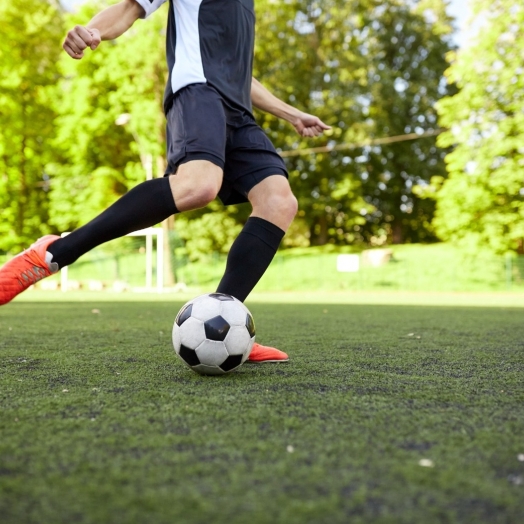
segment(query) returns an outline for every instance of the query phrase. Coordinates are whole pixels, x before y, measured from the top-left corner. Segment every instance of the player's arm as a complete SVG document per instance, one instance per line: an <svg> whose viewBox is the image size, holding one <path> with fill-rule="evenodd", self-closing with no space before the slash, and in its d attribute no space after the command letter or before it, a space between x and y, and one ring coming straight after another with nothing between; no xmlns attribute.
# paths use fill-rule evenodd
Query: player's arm
<svg viewBox="0 0 524 524"><path fill-rule="evenodd" d="M63 44L63 48L73 59L81 59L84 55L83 51L89 46L92 50L97 48L101 41L110 40L114 39L120 36L130 28L138 18L143 18L145 13L144 10L136 0L122 0L122 1L105 9L97 14L93 18L85 27L81 26L76 26L68 32L65 40Z"/></svg>
<svg viewBox="0 0 524 524"><path fill-rule="evenodd" d="M331 128L324 123L316 116L303 112L293 107L281 100L271 93L256 79L252 77L251 92L251 97L254 107L290 122L301 136L308 137L315 137L320 135L324 131Z"/></svg>

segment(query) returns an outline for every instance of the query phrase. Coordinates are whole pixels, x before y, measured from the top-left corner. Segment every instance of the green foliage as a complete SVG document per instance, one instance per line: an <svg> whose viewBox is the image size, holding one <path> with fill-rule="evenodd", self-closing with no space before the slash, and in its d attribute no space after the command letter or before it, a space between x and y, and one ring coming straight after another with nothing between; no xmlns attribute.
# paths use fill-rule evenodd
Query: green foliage
<svg viewBox="0 0 524 524"><path fill-rule="evenodd" d="M0 228L0 249L15 249L43 232L72 230L90 219L134 185L144 179L148 162L153 176L163 175L165 130L162 100L167 73L165 65L165 29L167 5L146 22L138 21L131 30L113 42L103 42L95 52L87 51L82 61L73 60L60 50L65 28L85 23L97 12L116 0L86 2L74 16L58 11L54 3L30 1L22 16L5 0L0 0L2 19L8 21L9 36L0 44L2 81L0 120L0 202L3 213ZM440 81L444 67L444 53L449 50L449 20L444 14L444 0L403 1L397 0L342 0L277 2L262 0L257 1L258 28L255 75L280 97L303 110L314 113L333 125L332 133L314 141L300 138L289 125L268 115L256 115L277 146L286 151L314 146L361 142L370 138L435 128L434 102L447 91ZM431 240L434 201L421 199L415 189L436 176L445 177L441 152L431 138L403 143L287 158L291 181L300 203L301 212L285 242L286 247L310 244ZM225 209L215 206L176 219L180 237L187 238L187 250L194 259L222 243L225 250L249 212L249 205Z"/></svg>
<svg viewBox="0 0 524 524"><path fill-rule="evenodd" d="M46 164L53 158L54 150L51 142L54 132L53 87L58 79L55 65L60 49L60 41L63 35L62 19L56 3L52 1L28 0L21 7L16 3L6 0L0 0L0 19L2 23L2 37L0 41L0 207L1 211L0 230L0 250L16 250L29 245L37 236L49 232L47 223L49 210L48 201L49 179Z"/></svg>
<svg viewBox="0 0 524 524"><path fill-rule="evenodd" d="M162 100L166 77L164 49L165 45L165 8L145 23L138 21L130 30L115 41L103 42L95 52L87 51L82 61L74 61L63 52L59 65L62 77L57 89L63 96L57 96L57 133L56 142L61 154L59 160L52 165L51 222L61 230L75 228L92 218L129 189L146 178L143 163L149 154L155 160L163 154L165 121L162 110ZM67 27L85 23L110 2L98 1L84 5L77 14L67 16ZM160 174L160 163L153 162L152 170Z"/></svg>
<svg viewBox="0 0 524 524"><path fill-rule="evenodd" d="M300 149L324 144L359 143L368 139L434 129L437 121L434 104L448 90L441 81L446 65L445 55L450 49L450 20L444 12L445 3L439 0L406 3L395 0L381 1L365 0L312 2L301 0L276 4L268 0L258 2L258 30L256 74L272 90L291 104L318 115L335 128L325 138L313 141L299 138L291 132L289 126L268 115L258 115L276 144L283 149ZM300 202L301 216L308 224L312 244L337 243L428 240L432 238L431 220L434 204L419 198L413 188L437 175L446 176L442 153L431 137L410 142L287 158L292 184Z"/></svg>
<svg viewBox="0 0 524 524"><path fill-rule="evenodd" d="M496 252L515 251L524 252L524 78L522 66L524 58L524 6L511 0L484 1L478 0L473 4L480 15L482 25L479 35L470 46L451 56L452 63L447 77L461 88L455 96L443 99L438 106L442 125L449 129L438 142L444 147L457 146L446 158L450 177L436 193L437 211L434 223L440 237L473 246L488 246ZM443 181L435 180L434 189L438 189Z"/></svg>
<svg viewBox="0 0 524 524"><path fill-rule="evenodd" d="M224 254L228 252L233 242L240 232L242 226L231 214L223 213L219 213L218 202L213 202L205 213L194 213L193 216L190 215L176 221L176 229L177 233L184 242L185 246L179 250L178 254L182 256L188 256L190 260L206 260L212 255L218 253Z"/></svg>

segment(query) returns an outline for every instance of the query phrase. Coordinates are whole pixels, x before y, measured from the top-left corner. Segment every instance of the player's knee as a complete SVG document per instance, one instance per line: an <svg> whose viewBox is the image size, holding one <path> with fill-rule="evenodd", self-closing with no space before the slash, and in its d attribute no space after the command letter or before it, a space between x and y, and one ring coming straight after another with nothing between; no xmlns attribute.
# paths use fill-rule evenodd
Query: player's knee
<svg viewBox="0 0 524 524"><path fill-rule="evenodd" d="M285 231L288 228L298 211L298 202L297 200L291 191L287 192L277 192L271 195L257 211L256 209L257 214L275 224Z"/></svg>
<svg viewBox="0 0 524 524"><path fill-rule="evenodd" d="M280 208L283 215L285 215L290 224L295 217L298 211L298 202L295 196L290 192L286 195L283 195L281 199Z"/></svg>
<svg viewBox="0 0 524 524"><path fill-rule="evenodd" d="M176 174L170 176L170 184L174 200L179 211L188 211L204 207L215 199L221 186L222 178L222 170L209 162L197 160L181 165Z"/></svg>
<svg viewBox="0 0 524 524"><path fill-rule="evenodd" d="M196 209L207 206L210 203L216 198L218 191L214 184L201 184L200 186L192 188L186 198L186 209Z"/></svg>

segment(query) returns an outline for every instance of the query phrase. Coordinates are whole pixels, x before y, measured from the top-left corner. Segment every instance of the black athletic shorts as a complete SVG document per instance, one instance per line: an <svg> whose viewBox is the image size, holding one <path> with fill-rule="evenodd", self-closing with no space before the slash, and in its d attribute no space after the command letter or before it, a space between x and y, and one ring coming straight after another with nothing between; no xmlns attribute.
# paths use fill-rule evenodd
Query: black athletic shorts
<svg viewBox="0 0 524 524"><path fill-rule="evenodd" d="M264 132L255 122L251 113L230 106L213 87L207 84L200 83L190 85L182 89L176 94L172 106L167 113L167 162L166 176L175 173L179 165L194 160L208 160L223 169L224 173L223 183L218 196L225 205L247 202L247 194L256 185L269 176L278 174L288 177L285 164Z"/></svg>

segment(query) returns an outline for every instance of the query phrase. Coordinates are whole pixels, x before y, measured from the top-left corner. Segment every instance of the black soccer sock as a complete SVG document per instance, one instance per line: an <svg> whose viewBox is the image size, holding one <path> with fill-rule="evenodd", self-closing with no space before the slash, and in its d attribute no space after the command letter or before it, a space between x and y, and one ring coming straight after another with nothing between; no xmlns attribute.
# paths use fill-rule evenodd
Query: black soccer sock
<svg viewBox="0 0 524 524"><path fill-rule="evenodd" d="M60 268L72 264L81 256L100 244L144 228L150 227L178 212L172 195L168 176L143 182L132 189L107 209L87 224L74 231L69 235L54 242L46 250L53 255L52 262L56 262Z"/></svg>
<svg viewBox="0 0 524 524"><path fill-rule="evenodd" d="M256 217L250 217L229 251L225 272L216 292L229 294L243 302L258 282L268 267L272 260L285 233L282 229L264 219Z"/></svg>

